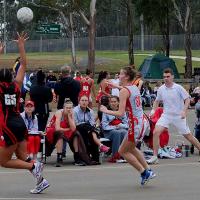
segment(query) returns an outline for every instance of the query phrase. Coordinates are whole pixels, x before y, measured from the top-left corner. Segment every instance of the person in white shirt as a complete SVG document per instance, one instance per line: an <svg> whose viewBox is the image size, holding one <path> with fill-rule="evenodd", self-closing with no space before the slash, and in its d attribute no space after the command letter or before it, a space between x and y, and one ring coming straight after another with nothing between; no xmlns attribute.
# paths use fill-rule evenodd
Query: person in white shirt
<svg viewBox="0 0 200 200"><path fill-rule="evenodd" d="M111 79L111 82L115 85L119 86L119 75L120 74L116 73L114 79ZM118 96L119 98L119 89L117 88L112 88L111 94L113 95L111 96Z"/></svg>
<svg viewBox="0 0 200 200"><path fill-rule="evenodd" d="M148 164L153 164L158 163L158 159L159 139L160 134L165 130L163 129L169 128L169 125L174 125L177 130L179 134L181 134L200 151L200 144L196 138L192 135L186 121L186 116L189 104L190 104L189 94L187 92L181 85L174 83L173 79L174 79L173 71L169 68L168 68L164 70L163 76L164 80L164 84L158 89L157 96L156 100L154 101L153 108L151 112L151 114L153 114L161 101L162 101L164 109L163 113L158 121L157 121L155 129L153 135L153 148L154 154L151 159L147 160Z"/></svg>
<svg viewBox="0 0 200 200"><path fill-rule="evenodd" d="M38 121L37 117L34 113L34 109L35 109L33 101L26 101L25 104L25 110L22 114L21 112L21 117L22 117L28 130L28 138L27 147L28 153L30 158L34 160L37 160L37 155L39 151L40 147L41 138L40 137L40 133L38 130Z"/></svg>

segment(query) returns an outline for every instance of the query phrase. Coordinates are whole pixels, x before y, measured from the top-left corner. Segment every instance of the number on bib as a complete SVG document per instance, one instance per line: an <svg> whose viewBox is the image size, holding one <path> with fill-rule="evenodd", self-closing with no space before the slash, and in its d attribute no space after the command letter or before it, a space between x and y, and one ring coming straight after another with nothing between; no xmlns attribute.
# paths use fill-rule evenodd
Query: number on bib
<svg viewBox="0 0 200 200"><path fill-rule="evenodd" d="M83 91L88 91L89 90L88 86L83 86Z"/></svg>
<svg viewBox="0 0 200 200"><path fill-rule="evenodd" d="M16 94L11 95L7 94L4 95L5 99L5 105L12 105L16 106Z"/></svg>
<svg viewBox="0 0 200 200"><path fill-rule="evenodd" d="M136 107L140 107L141 105L141 100L140 96L136 96L135 101Z"/></svg>

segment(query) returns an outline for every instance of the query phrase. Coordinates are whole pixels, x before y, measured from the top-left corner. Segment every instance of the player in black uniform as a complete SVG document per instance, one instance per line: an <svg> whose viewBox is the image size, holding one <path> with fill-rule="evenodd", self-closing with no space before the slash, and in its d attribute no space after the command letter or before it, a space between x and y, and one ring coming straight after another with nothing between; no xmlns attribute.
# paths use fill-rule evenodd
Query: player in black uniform
<svg viewBox="0 0 200 200"><path fill-rule="evenodd" d="M37 181L36 187L29 192L34 193L39 193L46 189L49 185L48 181L42 177L43 164L39 162L31 162L27 157L27 147L26 140L27 130L24 122L20 115L19 108L20 96L21 94L20 89L22 85L26 69L26 57L24 45L27 39L28 39L27 34L23 33L21 34L17 33L18 37L15 41L18 44L21 60L19 69L15 79L13 81L13 78L11 70L4 68L0 70L0 164L2 167L20 169L28 169L33 175ZM3 51L4 46L0 43L0 55ZM18 159L11 159L14 152Z"/></svg>

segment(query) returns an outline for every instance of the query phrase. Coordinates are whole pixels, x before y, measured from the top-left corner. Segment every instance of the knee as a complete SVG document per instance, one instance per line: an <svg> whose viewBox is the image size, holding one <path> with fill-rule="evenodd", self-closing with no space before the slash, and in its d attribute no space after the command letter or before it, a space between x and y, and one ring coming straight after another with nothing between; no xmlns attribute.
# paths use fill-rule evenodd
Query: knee
<svg viewBox="0 0 200 200"><path fill-rule="evenodd" d="M62 147L63 145L63 139L61 138L59 139L58 139L56 143L56 147Z"/></svg>

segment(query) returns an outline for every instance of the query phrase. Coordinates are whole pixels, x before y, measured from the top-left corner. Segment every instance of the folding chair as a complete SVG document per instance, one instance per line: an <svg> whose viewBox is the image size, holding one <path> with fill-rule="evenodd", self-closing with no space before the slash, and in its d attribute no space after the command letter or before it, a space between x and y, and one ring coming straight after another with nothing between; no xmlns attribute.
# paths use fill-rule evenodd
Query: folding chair
<svg viewBox="0 0 200 200"><path fill-rule="evenodd" d="M40 141L41 145L40 151L41 153L41 162L42 160L45 164L46 162L46 154L45 147L46 137L46 133L42 131L39 131L41 138L41 143Z"/></svg>

